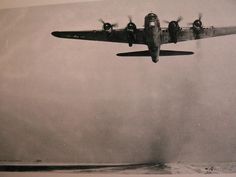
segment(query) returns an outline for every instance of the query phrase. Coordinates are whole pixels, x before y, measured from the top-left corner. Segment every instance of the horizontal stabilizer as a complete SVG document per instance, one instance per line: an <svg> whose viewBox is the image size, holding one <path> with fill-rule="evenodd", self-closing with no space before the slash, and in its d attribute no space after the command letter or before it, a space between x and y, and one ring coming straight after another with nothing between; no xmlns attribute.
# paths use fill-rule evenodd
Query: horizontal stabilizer
<svg viewBox="0 0 236 177"><path fill-rule="evenodd" d="M192 55L195 53L191 51L179 51L165 50L161 50L160 52L160 56L171 56L186 55Z"/></svg>
<svg viewBox="0 0 236 177"><path fill-rule="evenodd" d="M118 53L117 56L126 57L133 57L137 56L138 57L151 56L149 51L147 50L145 51L140 51L132 52Z"/></svg>
<svg viewBox="0 0 236 177"><path fill-rule="evenodd" d="M118 53L117 56L124 57L138 57L151 56L149 51L147 50L143 51L138 51L132 52ZM172 56L187 55L193 55L194 53L195 52L187 51L179 51L165 50L161 50L160 52L160 56Z"/></svg>

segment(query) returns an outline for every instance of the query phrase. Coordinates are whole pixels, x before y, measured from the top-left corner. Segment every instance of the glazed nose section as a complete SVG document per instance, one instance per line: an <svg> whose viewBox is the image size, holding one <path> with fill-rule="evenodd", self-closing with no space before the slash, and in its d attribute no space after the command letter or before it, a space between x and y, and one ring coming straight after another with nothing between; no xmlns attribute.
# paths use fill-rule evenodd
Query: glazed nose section
<svg viewBox="0 0 236 177"><path fill-rule="evenodd" d="M150 27L155 27L156 25L157 24L153 21L152 20L149 24Z"/></svg>

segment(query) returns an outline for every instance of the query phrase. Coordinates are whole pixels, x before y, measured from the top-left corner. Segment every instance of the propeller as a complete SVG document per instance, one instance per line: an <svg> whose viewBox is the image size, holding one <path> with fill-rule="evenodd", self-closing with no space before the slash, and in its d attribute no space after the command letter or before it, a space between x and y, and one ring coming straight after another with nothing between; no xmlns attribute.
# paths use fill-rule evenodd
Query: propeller
<svg viewBox="0 0 236 177"><path fill-rule="evenodd" d="M102 19L97 20L103 24L107 23Z"/></svg>
<svg viewBox="0 0 236 177"><path fill-rule="evenodd" d="M201 38L201 33L205 32L204 31L203 23L202 22L203 15L204 14L200 13L199 12L198 17L193 23L189 23L187 24L192 26L192 27L195 39L199 39ZM196 43L196 45L197 49L201 48L201 44L200 40L197 40Z"/></svg>
<svg viewBox="0 0 236 177"><path fill-rule="evenodd" d="M192 26L192 28L194 35L195 39L200 39L201 37L201 33L205 32L204 31L204 29L202 21L203 16L202 13L199 13L198 18L192 23L187 23Z"/></svg>
<svg viewBox="0 0 236 177"><path fill-rule="evenodd" d="M183 17L181 16L179 16L176 21L171 21L163 20L163 22L168 24L172 22L178 23L182 21L183 19Z"/></svg>
<svg viewBox="0 0 236 177"><path fill-rule="evenodd" d="M201 13L199 13L198 17L197 21L196 19L193 23L188 23L188 25L195 25L197 27L202 27L203 24L202 23L203 14Z"/></svg>
<svg viewBox="0 0 236 177"><path fill-rule="evenodd" d="M198 20L201 21L203 16L202 13L199 13L199 17Z"/></svg>
<svg viewBox="0 0 236 177"><path fill-rule="evenodd" d="M133 19L131 15L129 15L128 18L130 23L133 23Z"/></svg>
<svg viewBox="0 0 236 177"><path fill-rule="evenodd" d="M182 15L181 17L180 15L177 20L178 23L182 21L183 19Z"/></svg>
<svg viewBox="0 0 236 177"><path fill-rule="evenodd" d="M132 16L128 15L130 16L128 16L129 22L127 25L126 30L128 43L131 48L136 39L136 34L135 34L137 30L137 26L136 25L133 21Z"/></svg>
<svg viewBox="0 0 236 177"><path fill-rule="evenodd" d="M168 24L168 29L170 36L170 42L177 43L178 37L178 35L181 30L180 25L179 27L179 22L180 22L184 19L180 16L179 16L176 21L172 21L170 22L165 20L164 22Z"/></svg>
<svg viewBox="0 0 236 177"><path fill-rule="evenodd" d="M105 22L103 19L99 19L99 23L100 21L103 25L103 30L107 31L111 30L115 27L118 27L118 24L116 23L113 24Z"/></svg>
<svg viewBox="0 0 236 177"><path fill-rule="evenodd" d="M133 21L132 15L131 17L130 15L128 16L129 22L126 28L127 30L132 32L136 31L137 27Z"/></svg>
<svg viewBox="0 0 236 177"><path fill-rule="evenodd" d="M201 22L202 18L202 14L200 12L198 18L198 19L194 21L193 25L198 28L202 28L202 20Z"/></svg>

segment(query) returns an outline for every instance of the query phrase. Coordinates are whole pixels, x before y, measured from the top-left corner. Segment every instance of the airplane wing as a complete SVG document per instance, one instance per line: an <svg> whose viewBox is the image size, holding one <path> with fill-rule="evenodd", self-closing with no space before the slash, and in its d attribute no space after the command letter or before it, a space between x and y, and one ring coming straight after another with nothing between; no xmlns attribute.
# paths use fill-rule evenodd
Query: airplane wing
<svg viewBox="0 0 236 177"><path fill-rule="evenodd" d="M208 38L216 37L220 36L236 34L236 26L232 27L212 27L204 28L203 32L200 33L198 38L196 38L196 36L194 33L192 28L182 28L181 32L178 35L177 42L181 42L185 41L201 39ZM170 42L170 38L169 34L168 29L163 29L162 32L162 44L166 44L171 43L173 42Z"/></svg>
<svg viewBox="0 0 236 177"><path fill-rule="evenodd" d="M89 31L58 31L52 32L52 35L56 37L63 38L75 39L84 40L101 41L108 42L127 43L128 43L128 35L125 29L119 29L117 30L113 30L109 32L110 31L101 30L95 31L97 30ZM133 44L145 44L145 39L144 30L142 29L137 29L134 39Z"/></svg>

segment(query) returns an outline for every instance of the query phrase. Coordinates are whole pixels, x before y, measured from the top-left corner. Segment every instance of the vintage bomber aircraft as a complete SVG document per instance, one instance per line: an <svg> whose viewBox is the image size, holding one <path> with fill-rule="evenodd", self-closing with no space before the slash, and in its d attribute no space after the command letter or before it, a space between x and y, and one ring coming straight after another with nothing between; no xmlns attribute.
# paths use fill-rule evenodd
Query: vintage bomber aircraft
<svg viewBox="0 0 236 177"><path fill-rule="evenodd" d="M192 23L190 27L180 28L179 23L182 19L180 16L176 21L170 21L172 22L164 21L169 24L167 28L160 28L160 22L157 15L153 13L149 13L145 18L144 28L138 28L132 21L131 16L129 22L125 29L112 29L118 25L114 24L107 23L102 20L100 20L103 24L103 30L83 31L58 31L52 32L52 35L58 37L63 38L67 38L85 40L103 41L110 42L124 43L128 43L130 47L134 44L144 44L148 46L148 50L144 51L122 53L116 54L119 56L151 56L153 62L156 63L159 61L159 56L189 55L193 54L193 52L183 51L175 51L159 50L162 44L174 43L191 40L195 40L226 35L236 34L236 26L226 27L203 27L202 19L202 15L199 13L199 18Z"/></svg>

